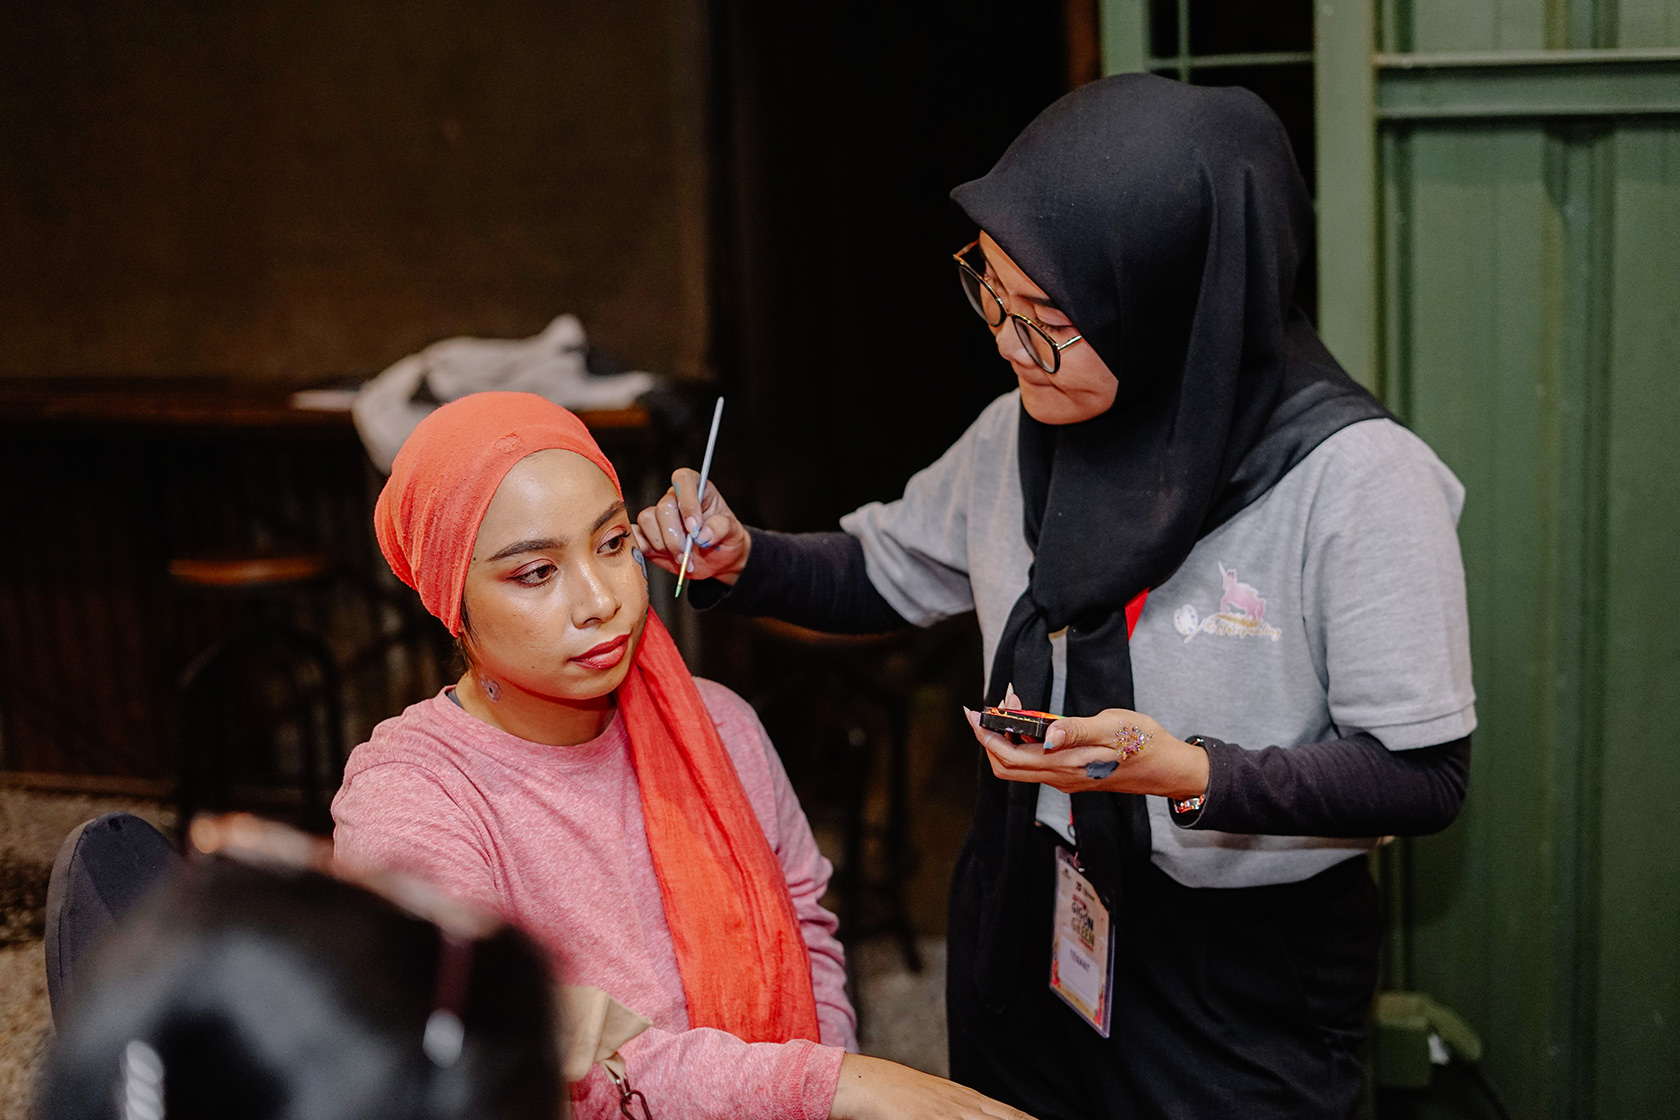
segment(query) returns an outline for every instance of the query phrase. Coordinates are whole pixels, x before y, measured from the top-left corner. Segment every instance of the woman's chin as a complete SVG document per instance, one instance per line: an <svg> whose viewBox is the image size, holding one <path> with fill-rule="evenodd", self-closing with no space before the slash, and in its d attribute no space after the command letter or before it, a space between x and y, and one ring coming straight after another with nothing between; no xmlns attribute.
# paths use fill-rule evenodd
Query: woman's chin
<svg viewBox="0 0 1680 1120"><path fill-rule="evenodd" d="M573 702L583 704L599 701L617 690L627 677L634 662L634 644L625 656L610 668L594 669L572 662L565 683L564 696Z"/></svg>
<svg viewBox="0 0 1680 1120"><path fill-rule="evenodd" d="M1048 425L1066 425L1090 418L1082 414L1076 403L1064 394L1053 388L1041 386L1022 380L1020 384L1022 403L1025 410L1033 419Z"/></svg>
<svg viewBox="0 0 1680 1120"><path fill-rule="evenodd" d="M559 672L536 677L519 677L508 673L501 678L530 697L551 704L583 708L597 708L611 705L611 698L627 675L629 659L609 670L590 670L569 661Z"/></svg>
<svg viewBox="0 0 1680 1120"><path fill-rule="evenodd" d="M628 672L627 662L609 670L587 671L573 665L563 680L554 682L548 691L550 697L561 702L584 707L600 706L602 701L610 700L611 696L621 685Z"/></svg>
<svg viewBox="0 0 1680 1120"><path fill-rule="evenodd" d="M580 705L595 704L614 693L623 683L635 662L643 634L644 622L633 629L628 643L616 656L610 665L597 667L576 659L568 660L560 679L554 681L550 695Z"/></svg>
<svg viewBox="0 0 1680 1120"><path fill-rule="evenodd" d="M1113 397L1105 399L1097 394L1070 395L1057 388L1033 383L1023 378L1018 378L1024 410L1035 420L1046 425L1066 426L1089 420L1106 412L1113 404Z"/></svg>

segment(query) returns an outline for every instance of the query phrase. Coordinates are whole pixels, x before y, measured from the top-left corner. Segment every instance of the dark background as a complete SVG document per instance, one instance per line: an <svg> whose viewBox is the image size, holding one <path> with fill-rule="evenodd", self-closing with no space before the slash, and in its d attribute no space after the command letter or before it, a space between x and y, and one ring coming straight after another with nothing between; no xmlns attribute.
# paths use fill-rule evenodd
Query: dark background
<svg viewBox="0 0 1680 1120"><path fill-rule="evenodd" d="M784 529L823 527L864 500L892 496L1011 381L953 284L949 253L974 236L947 192L985 170L1041 107L1098 71L1096 0L929 0L811 5L742 0L615 0L606 4L525 0L259 0L231 5L198 0L4 0L0 57L0 378L182 378L309 385L366 377L433 340L451 335L528 336L561 311L577 312L599 348L619 363L715 385L733 399L718 474L749 518ZM1189 46L1196 52L1310 47L1310 11L1304 3L1220 3L1195 6ZM1195 75L1256 85L1284 113L1310 176L1310 70ZM1172 4L1156 0L1157 54L1177 51Z"/></svg>
<svg viewBox="0 0 1680 1120"><path fill-rule="evenodd" d="M430 625L376 557L367 512L379 484L348 433L220 423L217 396L355 382L443 336L529 336L560 312L577 312L606 359L671 375L702 425L715 392L730 399L713 477L749 523L784 530L823 529L866 500L889 500L1013 380L957 286L950 254L976 234L947 193L988 169L1014 135L1051 100L1099 72L1096 0L929 0L816 6L748 0L484 1L470 5L441 0L66 0L53 4L0 4L0 771L168 777L174 681L187 661L251 610L170 581L171 560L221 552L327 551L334 565L330 588L303 588L273 609L326 638L346 670L351 733L363 733L437 678L395 647ZM160 393L195 392L208 421L173 425L128 423L119 404L93 422L41 424L8 411L22 385L35 413L114 385ZM1306 5L1198 4L1190 45L1201 52L1245 42L1297 50L1311 38ZM678 613L679 636L701 652L700 669L753 695L778 674L754 636L716 615L698 625ZM695 460L702 432L693 425L603 440L621 464ZM1311 142L1309 71L1257 77L1301 144ZM934 643L978 686L977 636L961 647Z"/></svg>
<svg viewBox="0 0 1680 1120"><path fill-rule="evenodd" d="M205 378L304 386L367 376L431 341L451 335L528 336L563 310L579 313L597 346L623 364L716 383L734 399L719 470L750 515L789 529L826 525L864 499L888 496L1010 382L951 282L948 254L973 235L945 197L955 183L982 173L1020 127L1068 85L1066 13L1060 3L779 4L742 1L615 0L610 3L269 0L237 4L84 0L32 5L6 0L0 63L0 378Z"/></svg>
<svg viewBox="0 0 1680 1120"><path fill-rule="evenodd" d="M667 370L675 358L675 184L672 37L658 0L588 4L428 0L259 0L232 4L186 0L73 0L39 5L6 0L0 49L0 376L221 376L300 383L370 374L426 343L451 334L530 335L561 310L577 311L601 341L634 363Z"/></svg>
<svg viewBox="0 0 1680 1120"><path fill-rule="evenodd" d="M956 184L984 173L1022 126L1068 87L1065 22L1056 3L1033 9L997 1L783 5L728 0L719 12L719 190L716 363L723 389L743 407L730 413L733 426L721 445L720 465L747 517L783 529L832 528L837 517L865 501L895 497L909 474L932 461L1013 378L960 292L949 255L976 235L947 194Z"/></svg>

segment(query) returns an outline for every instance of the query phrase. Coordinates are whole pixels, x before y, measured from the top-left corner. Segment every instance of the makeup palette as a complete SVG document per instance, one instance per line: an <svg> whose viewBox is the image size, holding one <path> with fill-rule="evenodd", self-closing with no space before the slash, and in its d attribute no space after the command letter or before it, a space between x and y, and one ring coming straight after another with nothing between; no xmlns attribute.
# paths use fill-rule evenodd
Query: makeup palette
<svg viewBox="0 0 1680 1120"><path fill-rule="evenodd" d="M986 707L980 714L980 726L989 730L1041 741L1045 739L1051 725L1062 716L1039 711L1010 709L998 707Z"/></svg>

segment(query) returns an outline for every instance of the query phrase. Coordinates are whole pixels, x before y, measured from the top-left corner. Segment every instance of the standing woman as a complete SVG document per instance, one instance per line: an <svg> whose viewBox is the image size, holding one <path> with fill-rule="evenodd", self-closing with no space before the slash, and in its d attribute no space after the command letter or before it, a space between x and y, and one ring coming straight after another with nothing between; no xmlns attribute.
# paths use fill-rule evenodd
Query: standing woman
<svg viewBox="0 0 1680 1120"><path fill-rule="evenodd" d="M981 233L958 257L965 290L1019 381L893 503L867 505L842 520L843 533L790 536L743 528L714 490L696 506L692 471L636 523L642 547L656 564L673 567L685 524L700 529L696 597L829 630L872 631L975 611L983 635L990 703L1067 713L1040 744L1013 742L970 721L990 763L952 888L948 992L952 1077L1041 1117L1342 1117L1353 1111L1362 1079L1358 1051L1376 976L1379 907L1364 857L1380 836L1438 831L1462 805L1474 722L1463 579L1455 529L1464 491L1438 459L1337 366L1294 301L1298 268L1309 248L1313 209L1279 121L1252 93L1125 75L1089 84L1049 107L986 175L952 192Z"/></svg>

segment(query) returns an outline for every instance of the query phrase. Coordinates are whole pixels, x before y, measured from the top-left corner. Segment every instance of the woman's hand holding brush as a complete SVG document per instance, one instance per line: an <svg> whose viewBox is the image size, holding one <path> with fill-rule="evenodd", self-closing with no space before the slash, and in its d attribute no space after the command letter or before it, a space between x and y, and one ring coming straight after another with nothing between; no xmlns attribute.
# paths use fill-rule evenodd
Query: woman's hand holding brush
<svg viewBox="0 0 1680 1120"><path fill-rule="evenodd" d="M689 559L689 580L716 579L732 586L747 561L752 541L746 528L732 512L713 482L707 481L703 498L698 492L700 475L691 468L680 468L672 474L672 485L656 504L641 511L634 524L636 542L648 561L674 574L679 570L689 530L698 533Z"/></svg>

